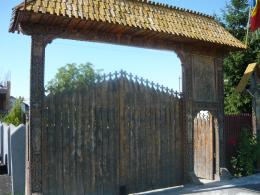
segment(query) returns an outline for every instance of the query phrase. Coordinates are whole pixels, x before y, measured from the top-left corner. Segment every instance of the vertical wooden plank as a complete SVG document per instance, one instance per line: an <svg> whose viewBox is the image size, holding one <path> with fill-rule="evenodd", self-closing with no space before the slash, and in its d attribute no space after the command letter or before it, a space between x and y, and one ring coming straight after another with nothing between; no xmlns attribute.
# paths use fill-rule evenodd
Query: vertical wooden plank
<svg viewBox="0 0 260 195"><path fill-rule="evenodd" d="M138 175L139 175L138 171L139 161L139 153L138 149L139 135L138 137L139 129L139 122L137 117L138 115L139 109L138 111L137 99L138 91L137 86L134 80L131 80L132 91L133 95L132 100L132 118L133 122L132 123L132 130L133 144L132 157L134 174L133 175L134 178L133 178L135 190L135 192L138 192L139 190L139 180Z"/></svg>
<svg viewBox="0 0 260 195"><path fill-rule="evenodd" d="M210 161L209 157L210 147L210 142L209 137L210 133L209 130L210 132L209 125L209 119L207 118L205 118L206 128L204 129L205 131L204 130L205 134L205 147L206 145L205 150L205 162L206 166L205 166L206 168L205 173L206 171L206 178L210 178L208 177L209 173L209 168L210 170L209 164L210 166L209 159Z"/></svg>
<svg viewBox="0 0 260 195"><path fill-rule="evenodd" d="M205 177L207 180L208 176L209 162L208 156L210 155L208 155L209 149L209 139L208 141L209 135L209 122L205 115L203 119L204 122L204 126L203 128L204 134L204 140L203 138L204 144L204 171Z"/></svg>
<svg viewBox="0 0 260 195"><path fill-rule="evenodd" d="M132 167L131 162L131 149L132 145L131 140L132 140L131 133L132 129L131 128L131 87L129 81L128 82L127 78L124 78L126 92L125 95L125 105L124 109L125 115L125 126L126 150L126 155L127 155L125 160L127 161L127 180L127 191L128 193L132 191L133 190L132 175L131 171Z"/></svg>
<svg viewBox="0 0 260 195"><path fill-rule="evenodd" d="M120 134L121 123L120 122L121 115L120 114L121 110L120 109L121 102L120 98L121 96L120 82L117 77L117 72L115 75L115 82L113 82L113 87L115 91L114 99L115 109L115 120L114 118L115 124L115 136L114 140L116 144L114 144L115 152L117 156L116 157L117 160L115 164L116 165L115 169L116 175L115 179L116 179L116 187L115 191L119 193L119 189L122 182L123 183L121 180L121 171L120 173L121 167L121 154L120 149L121 145Z"/></svg>
<svg viewBox="0 0 260 195"><path fill-rule="evenodd" d="M175 97L175 108L176 114L175 118L176 122L176 131L175 129L176 135L175 133L176 144L175 153L177 158L176 163L177 170L176 171L178 185L182 183L183 169L182 152L183 154L182 146L183 142L182 141L182 131L180 121L182 118L182 116L180 116L181 110L182 109L180 105L181 103L180 99L177 97Z"/></svg>
<svg viewBox="0 0 260 195"><path fill-rule="evenodd" d="M118 132L116 128L116 108L115 108L117 92L115 86L116 88L114 81L112 81L110 76L109 80L110 78L108 85L108 95L109 93L108 100L108 105L110 105L109 113L108 117L109 125L109 138L108 142L109 148L108 154L109 158L107 159L108 163L108 168L110 171L109 179L110 187L109 185L110 193L111 194L118 194L117 177L118 154L117 153L118 143L116 139L116 135Z"/></svg>
<svg viewBox="0 0 260 195"><path fill-rule="evenodd" d="M102 156L103 142L103 138L102 119L103 121L102 115L102 111L101 104L102 92L101 94L102 88L99 86L102 84L98 83L97 84L95 90L95 96L96 102L95 115L96 131L95 135L96 133L95 141L96 139L95 147L96 145L96 164L95 162L96 170L96 181L95 185L97 194L99 195L103 194L103 180L102 176L103 172L102 167Z"/></svg>
<svg viewBox="0 0 260 195"><path fill-rule="evenodd" d="M135 124L136 142L136 146L135 150L137 163L136 166L136 170L137 176L136 180L137 184L137 190L140 191L142 190L142 174L141 170L142 160L143 159L140 146L141 146L141 131L142 133L141 124L141 113L140 96L142 95L140 90L140 86L137 80L135 82L135 120L136 124Z"/></svg>
<svg viewBox="0 0 260 195"><path fill-rule="evenodd" d="M48 158L49 164L48 168L49 176L49 194L52 195L56 194L56 182L57 184L56 177L56 169L55 165L56 165L55 159L56 161L56 156L55 151L56 153L55 135L55 105L55 97L53 96L51 96L50 106L51 108L49 114L49 115L51 118L50 120L51 122L49 130L48 142L49 152L49 160Z"/></svg>
<svg viewBox="0 0 260 195"><path fill-rule="evenodd" d="M168 134L167 121L166 104L166 94L167 93L163 92L163 122L162 120L163 124L165 133L164 152L164 157L165 155L164 162L164 168L165 182L164 186L167 187L168 187L169 177L168 179L169 175L168 164L169 163L168 152Z"/></svg>
<svg viewBox="0 0 260 195"><path fill-rule="evenodd" d="M211 165L210 160L211 160L210 157L210 148L211 144L210 135L211 134L210 131L211 130L210 125L210 115L206 122L207 124L207 126L205 134L206 140L205 138L206 152L205 158L206 166L206 178L209 179L210 179L210 168L211 170L210 163Z"/></svg>
<svg viewBox="0 0 260 195"><path fill-rule="evenodd" d="M129 166L130 166L132 188L131 186L131 192L136 192L137 186L136 179L136 152L135 154L136 138L135 115L135 96L136 94L132 78L131 76L128 82L129 82L129 90L131 98L130 101L130 121L129 119L130 125L130 162ZM130 191L129 189L129 191L128 194Z"/></svg>
<svg viewBox="0 0 260 195"><path fill-rule="evenodd" d="M168 187L169 185L169 181L170 183L169 179L170 173L168 169L169 165L169 156L168 158L169 150L169 133L167 113L167 106L168 108L167 101L167 95L165 91L164 94L164 119L163 123L164 121L165 131L165 154L166 158L165 163L165 183L166 181L165 186Z"/></svg>
<svg viewBox="0 0 260 195"><path fill-rule="evenodd" d="M96 117L96 84L92 86L91 93L90 101L91 105L91 120L90 124L91 134L89 141L90 142L91 154L91 185L91 191L93 194L97 194L97 190L96 186L97 178L96 163L97 159L97 144L96 140L97 134L97 128L96 120L98 120Z"/></svg>
<svg viewBox="0 0 260 195"><path fill-rule="evenodd" d="M209 179L213 180L214 178L214 173L213 168L214 170L213 165L214 167L213 158L214 160L213 154L214 156L213 151L213 142L214 144L213 137L213 117L211 113L210 112L209 118L210 122L209 120L209 141L210 145L209 148L210 146L209 156L210 154L209 159L210 159L209 162Z"/></svg>
<svg viewBox="0 0 260 195"><path fill-rule="evenodd" d="M112 194L111 187L110 175L112 170L109 169L109 161L110 149L109 140L111 135L110 131L111 131L109 122L109 118L111 107L109 104L109 93L111 93L109 90L109 81L104 81L104 83L102 85L102 111L102 125L103 133L102 137L103 143L102 154L102 167L103 173L102 171L103 185L103 194L108 194L108 195Z"/></svg>
<svg viewBox="0 0 260 195"><path fill-rule="evenodd" d="M126 92L124 79L121 77L120 76L119 83L119 110L120 132L119 136L120 144L120 172L119 170L120 176L120 186L126 186L127 182L127 172L128 174L127 158L128 154L127 152L127 148L126 141L127 143L126 133L125 114L125 94Z"/></svg>
<svg viewBox="0 0 260 195"><path fill-rule="evenodd" d="M145 102L146 100L145 107L145 129L146 137L145 135L146 153L146 190L149 189L151 189L151 179L152 175L151 164L151 142L150 119L150 90L148 85L148 81L146 81L145 90Z"/></svg>
<svg viewBox="0 0 260 195"><path fill-rule="evenodd" d="M141 157L139 162L140 164L140 177L141 191L143 191L145 190L146 182L146 171L145 173L146 165L146 159L145 154L146 156L145 143L145 105L145 93L143 83L141 83L140 86L139 104L140 108L140 130L139 134L140 142L139 149L140 153L140 157Z"/></svg>
<svg viewBox="0 0 260 195"><path fill-rule="evenodd" d="M195 175L198 175L198 161L197 163L198 159L198 138L199 140L198 135L198 121L196 117L194 119L194 169Z"/></svg>
<svg viewBox="0 0 260 195"><path fill-rule="evenodd" d="M127 191L130 192L132 191L132 178L131 167L132 169L131 162L131 121L131 107L130 109L131 103L131 98L130 85L128 80L124 77L125 89L126 89L125 94L124 109L124 113L125 119L124 117L125 123L125 146L125 154L126 168L126 172L127 176L126 177L126 181Z"/></svg>
<svg viewBox="0 0 260 195"><path fill-rule="evenodd" d="M202 121L201 117L198 117L199 126L198 131L199 129L198 133L199 137L199 145L198 156L199 154L198 159L198 165L199 167L198 172L198 176L201 177L203 173L202 167L203 159L203 142L202 144L203 140L203 133L202 129L203 125L203 121Z"/></svg>
<svg viewBox="0 0 260 195"><path fill-rule="evenodd" d="M176 161L177 161L179 157L177 156L176 149L176 131L180 131L180 129L177 129L176 121L178 116L179 112L176 111L175 106L176 102L174 98L173 94L171 94L170 101L169 106L170 104L170 116L171 134L170 138L171 140L171 144L170 148L172 163L171 161L172 178L173 184L176 184L177 176L177 169L178 169L176 165Z"/></svg>
<svg viewBox="0 0 260 195"><path fill-rule="evenodd" d="M146 165L145 169L146 175L146 190L149 189L150 189L151 185L151 180L150 182L151 174L151 170L150 172L151 167L150 156L150 99L149 92L148 81L146 81L146 85L144 86L145 94L145 151Z"/></svg>
<svg viewBox="0 0 260 195"><path fill-rule="evenodd" d="M206 148L208 148L206 161L208 164L208 174L207 178L211 179L211 171L212 167L211 162L212 161L211 154L211 147L212 143L211 134L211 115L209 112L208 124L207 139L208 140L207 143L208 147Z"/></svg>
<svg viewBox="0 0 260 195"><path fill-rule="evenodd" d="M198 125L199 123L198 131L199 141L198 139L199 143L198 141L199 146L198 155L198 175L200 178L202 174L201 165L203 156L202 155L203 152L202 151L203 149L202 144L203 146L202 142L203 136L202 132L203 134L202 129L202 121L200 117L198 117Z"/></svg>
<svg viewBox="0 0 260 195"><path fill-rule="evenodd" d="M84 172L83 165L84 167L83 154L83 149L82 144L83 146L83 138L82 140L83 134L83 130L82 130L84 126L83 124L82 115L84 115L82 112L83 106L82 99L82 95L81 90L78 89L76 92L75 103L76 103L76 107L75 111L76 111L75 115L76 123L76 138L75 136L76 142L76 184L77 194L84 194Z"/></svg>
<svg viewBox="0 0 260 195"><path fill-rule="evenodd" d="M160 170L161 160L161 136L160 117L160 97L159 92L160 94L158 87L156 90L156 108L155 119L156 135L155 139L156 137L156 163L157 161L156 168L156 180L157 186L155 187L159 188L161 184L161 174Z"/></svg>
<svg viewBox="0 0 260 195"><path fill-rule="evenodd" d="M43 143L42 151L43 169L43 193L47 194L48 192L48 175L48 154L49 150L48 143L48 137L50 121L49 118L50 100L49 96L48 96L46 97L45 98L45 102L44 119L43 124L44 126L43 130L42 145Z"/></svg>
<svg viewBox="0 0 260 195"><path fill-rule="evenodd" d="M205 178L207 178L208 170L208 160L207 162L208 158L207 160L208 146L208 141L210 140L207 140L209 132L207 131L209 130L208 125L208 121L205 117L204 115L203 122L204 120L204 125L203 129L204 135L203 143L204 147L204 168L203 166L204 174Z"/></svg>
<svg viewBox="0 0 260 195"><path fill-rule="evenodd" d="M166 169L167 177L167 187L171 186L172 182L171 180L171 176L173 173L171 171L171 162L170 145L171 145L170 142L170 133L171 135L169 121L170 120L169 117L169 96L168 91L166 91L165 96L165 124L167 131L166 139L167 139L166 145L167 151L167 155L166 153L167 159L167 165Z"/></svg>
<svg viewBox="0 0 260 195"><path fill-rule="evenodd" d="M166 104L166 94L164 90L162 96L163 105L162 109L163 109L162 121L164 132L164 164L163 168L164 174L164 187L168 187L169 177L168 179L169 174L168 165L169 161L168 154L168 133L167 122Z"/></svg>
<svg viewBox="0 0 260 195"><path fill-rule="evenodd" d="M166 137L166 133L164 123L165 116L164 109L163 98L163 94L161 90L160 95L160 113L160 126L161 144L161 159L160 164L161 182L160 182L162 187L165 187L166 181L165 163L166 154L165 156L166 149L165 147Z"/></svg>
<svg viewBox="0 0 260 195"><path fill-rule="evenodd" d="M65 175L65 160L63 159L67 158L65 156L66 152L65 152L66 134L66 130L67 126L66 119L67 112L66 105L67 102L66 101L67 99L63 92L62 97L62 98L60 102L62 111L61 114L61 135L62 133L61 148L62 157L61 160L61 166L62 184L62 194L66 194L65 191L65 186L66 182Z"/></svg>
<svg viewBox="0 0 260 195"><path fill-rule="evenodd" d="M83 147L82 145L83 161L83 174L84 194L88 194L92 193L91 185L93 177L91 177L91 166L92 161L91 156L92 158L91 152L92 154L91 139L91 122L92 114L91 109L90 94L92 94L89 86L85 86L87 87L81 91L82 97L82 113L81 117L82 125L82 135L83 141L82 139Z"/></svg>
<svg viewBox="0 0 260 195"><path fill-rule="evenodd" d="M50 180L51 174L50 163L51 153L51 149L50 140L49 140L51 136L52 125L53 121L52 122L53 118L52 116L51 118L51 114L53 111L52 97L49 97L49 102L48 117L49 117L48 121L47 136L48 134L47 139L47 161L46 163L47 173L46 177L47 181L47 188L46 190L49 195L51 192Z"/></svg>
<svg viewBox="0 0 260 195"><path fill-rule="evenodd" d="M69 116L71 128L70 129L70 155L69 159L70 163L70 169L71 193L73 194L77 194L77 190L76 177L77 174L76 169L76 133L77 129L76 114L77 110L76 109L76 93L74 92L72 92L70 104L70 116Z"/></svg>
<svg viewBox="0 0 260 195"><path fill-rule="evenodd" d="M64 94L63 98L65 99L64 104L64 122L63 120L64 128L64 136L63 149L64 153L63 158L63 164L64 164L63 168L64 186L64 195L69 195L71 194L70 173L70 163L69 159L70 155L70 119L69 121L70 113L69 108L70 104L69 100L70 98L68 93L66 94Z"/></svg>
<svg viewBox="0 0 260 195"><path fill-rule="evenodd" d="M203 179L204 178L206 178L206 168L205 170L206 164L206 146L205 148L206 144L206 132L205 132L206 130L205 129L207 128L207 124L205 119L202 117L201 116L202 126L201 130L202 134L202 159L201 170Z"/></svg>
<svg viewBox="0 0 260 195"><path fill-rule="evenodd" d="M63 184L62 165L62 142L63 138L62 133L62 122L61 124L62 118L62 107L61 102L60 104L62 97L59 95L61 94L56 94L55 97L55 108L56 106L55 113L55 139L56 147L55 145L56 151L55 155L57 160L56 160L55 164L57 165L55 166L56 172L56 178L57 184L56 189L56 194L59 195L63 194Z"/></svg>
<svg viewBox="0 0 260 195"><path fill-rule="evenodd" d="M135 92L133 86L132 80L129 80L127 81L128 85L128 97L127 95L128 103L128 125L129 133L128 131L129 143L129 185L128 193L130 193L135 192L136 188L136 171L135 167L136 165L134 149L135 147L135 140L134 121L134 108L135 110L134 104L134 100Z"/></svg>
<svg viewBox="0 0 260 195"><path fill-rule="evenodd" d="M151 154L152 172L152 176L151 180L152 182L152 186L155 190L157 184L156 181L156 168L158 161L157 163L156 154L156 135L156 125L155 127L156 116L155 112L156 112L156 93L152 85L151 94L151 101L150 105L151 109L151 127L150 131L151 135L151 144L150 146L151 150Z"/></svg>

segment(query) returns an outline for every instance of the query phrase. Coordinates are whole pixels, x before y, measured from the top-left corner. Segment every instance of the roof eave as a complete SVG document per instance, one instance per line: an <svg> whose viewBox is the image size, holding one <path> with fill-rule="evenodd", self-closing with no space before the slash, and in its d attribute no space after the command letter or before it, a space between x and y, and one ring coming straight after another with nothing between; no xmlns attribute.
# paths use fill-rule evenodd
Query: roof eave
<svg viewBox="0 0 260 195"><path fill-rule="evenodd" d="M10 23L9 30L8 31L12 33L13 33L18 30L17 25L18 18L19 12L16 8L15 10L14 8L11 20L11 25Z"/></svg>

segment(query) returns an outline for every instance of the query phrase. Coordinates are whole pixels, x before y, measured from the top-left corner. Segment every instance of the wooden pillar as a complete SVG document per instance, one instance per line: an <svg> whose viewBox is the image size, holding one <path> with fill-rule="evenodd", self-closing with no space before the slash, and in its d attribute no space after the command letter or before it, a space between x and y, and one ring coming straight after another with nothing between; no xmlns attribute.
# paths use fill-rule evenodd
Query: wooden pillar
<svg viewBox="0 0 260 195"><path fill-rule="evenodd" d="M31 51L31 58L30 81L30 106L29 127L29 131L27 136L29 137L29 143L27 143L28 150L29 156L28 155L29 165L26 171L26 184L27 194L42 194L42 121L44 94L44 69L45 53L45 49L47 42L45 36L37 34L32 36Z"/></svg>
<svg viewBox="0 0 260 195"><path fill-rule="evenodd" d="M188 53L182 52L179 55L180 58L182 63L182 72L183 82L182 87L183 85L184 99L184 108L185 112L184 117L184 141L183 139L184 145L184 181L186 182L190 182L194 175L194 161L193 140L193 113L192 109L193 105L192 96L192 92L193 88L192 83L192 55Z"/></svg>

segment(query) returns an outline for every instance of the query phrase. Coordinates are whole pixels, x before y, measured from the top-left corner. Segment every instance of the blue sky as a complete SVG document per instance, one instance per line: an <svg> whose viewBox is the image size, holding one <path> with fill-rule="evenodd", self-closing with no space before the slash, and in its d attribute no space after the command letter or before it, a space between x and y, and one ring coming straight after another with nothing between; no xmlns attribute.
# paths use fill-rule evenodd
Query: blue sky
<svg viewBox="0 0 260 195"><path fill-rule="evenodd" d="M83 42L68 40L62 40L58 39L53 41L53 43L47 46L46 51L45 76L45 82L53 78L58 68L68 63L81 63L90 62L94 65L95 69L103 69L105 73L112 72L123 69L136 75L141 76L150 80L164 85L178 91L179 89L179 78L181 75L181 67L180 62L175 53L166 51L146 49L131 47L97 43ZM29 81L30 59L30 46L31 42L30 37L25 35L8 33L8 29L11 16L11 9L21 1L19 0L0 0L0 80L4 80L6 75L10 72L12 85L11 94L16 97L23 96L28 102L29 96ZM214 13L220 14L220 10L224 8L227 0L155 0L158 2L165 3L202 12L211 15Z"/></svg>

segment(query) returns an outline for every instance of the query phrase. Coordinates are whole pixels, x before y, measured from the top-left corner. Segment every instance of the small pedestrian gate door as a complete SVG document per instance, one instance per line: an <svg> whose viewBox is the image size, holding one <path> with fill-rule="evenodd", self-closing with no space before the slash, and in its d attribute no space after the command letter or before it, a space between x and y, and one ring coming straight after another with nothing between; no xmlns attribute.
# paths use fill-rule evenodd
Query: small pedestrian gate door
<svg viewBox="0 0 260 195"><path fill-rule="evenodd" d="M200 178L212 180L214 179L213 175L214 175L214 144L213 139L214 141L213 130L214 129L213 122L213 118L210 112L204 111L200 111L197 115L194 120L194 167L195 175Z"/></svg>

